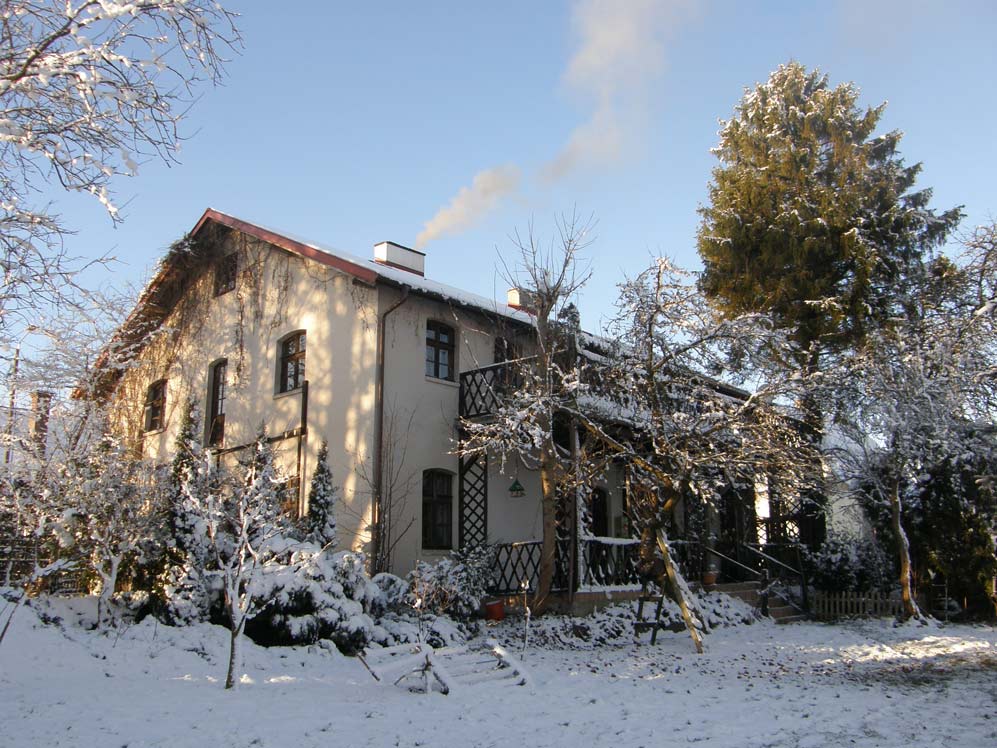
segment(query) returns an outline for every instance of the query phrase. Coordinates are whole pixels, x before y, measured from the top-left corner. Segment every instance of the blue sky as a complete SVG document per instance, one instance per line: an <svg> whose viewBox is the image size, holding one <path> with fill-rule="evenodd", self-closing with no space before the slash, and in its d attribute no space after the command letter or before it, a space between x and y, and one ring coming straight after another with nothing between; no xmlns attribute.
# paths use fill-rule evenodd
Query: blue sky
<svg viewBox="0 0 997 748"><path fill-rule="evenodd" d="M480 293L503 296L507 284L495 270L499 255L511 253L510 234L533 221L540 236L550 236L555 215L574 209L599 221L587 257L594 275L579 299L585 328L596 330L611 311L616 282L645 268L652 254L667 253L689 268L698 264L693 240L713 161L719 118L729 118L745 87L764 80L773 69L790 58L860 86L865 106L889 101L882 129L902 129L905 160L925 164L919 185L934 187L936 208L965 204L965 228L997 217L997 147L994 140L997 6L985 1L831 0L823 3L644 0L475 3L357 3L297 1L288 3L228 2L240 14L246 49L230 62L224 87L205 90L186 120L181 166L143 165L138 176L115 183L125 223L114 229L97 201L52 192L53 205L78 232L66 245L77 256L117 255L114 271L90 273L90 282L141 283L170 242L184 234L208 206L366 257L378 241L390 240L411 246L424 239L428 277ZM440 215L464 189L466 199Z"/></svg>

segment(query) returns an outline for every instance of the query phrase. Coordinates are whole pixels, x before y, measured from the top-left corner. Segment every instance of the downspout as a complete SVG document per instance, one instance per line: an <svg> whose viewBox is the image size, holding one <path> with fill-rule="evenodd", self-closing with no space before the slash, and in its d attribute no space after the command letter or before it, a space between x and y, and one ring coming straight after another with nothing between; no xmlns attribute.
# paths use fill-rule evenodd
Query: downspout
<svg viewBox="0 0 997 748"><path fill-rule="evenodd" d="M375 397L375 421L376 431L375 438L374 493L372 505L372 524L375 529L373 537L372 558L375 564L380 562L381 546L384 541L380 527L383 480L383 464L384 400L386 323L388 316L407 301L410 291L410 287L404 287L402 297L379 316L377 340L377 373Z"/></svg>
<svg viewBox="0 0 997 748"><path fill-rule="evenodd" d="M305 505L305 483L304 479L305 457L303 449L304 442L307 438L308 425L308 411L309 383L306 379L302 384L299 433L297 443L297 464L298 486L298 517L303 516Z"/></svg>

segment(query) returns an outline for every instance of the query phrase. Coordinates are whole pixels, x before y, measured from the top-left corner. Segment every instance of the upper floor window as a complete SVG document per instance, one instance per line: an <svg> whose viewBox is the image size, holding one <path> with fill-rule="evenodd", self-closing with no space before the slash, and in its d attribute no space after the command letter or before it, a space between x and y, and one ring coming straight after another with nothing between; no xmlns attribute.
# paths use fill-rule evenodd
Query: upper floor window
<svg viewBox="0 0 997 748"><path fill-rule="evenodd" d="M167 384L164 378L151 384L147 389L144 407L144 432L156 431L164 428L166 399L166 388Z"/></svg>
<svg viewBox="0 0 997 748"><path fill-rule="evenodd" d="M280 346L279 393L288 392L298 389L304 384L305 376L306 333L302 331L294 333L283 340Z"/></svg>
<svg viewBox="0 0 997 748"><path fill-rule="evenodd" d="M517 360L521 356L515 343L504 337L498 336L494 340L494 364Z"/></svg>
<svg viewBox="0 0 997 748"><path fill-rule="evenodd" d="M423 472L422 533L422 548L427 549L438 549L447 550L452 548L452 533L453 475L443 470L428 470Z"/></svg>
<svg viewBox="0 0 997 748"><path fill-rule="evenodd" d="M235 289L236 285L238 269L238 257L237 253L233 252L221 258L215 266L214 287L216 297L222 295Z"/></svg>
<svg viewBox="0 0 997 748"><path fill-rule="evenodd" d="M210 372L210 390L208 420L208 445L217 447L224 443L225 416L227 391L227 360L222 360L212 365Z"/></svg>
<svg viewBox="0 0 997 748"><path fill-rule="evenodd" d="M425 370L426 376L440 379L454 381L454 329L440 322L427 321Z"/></svg>

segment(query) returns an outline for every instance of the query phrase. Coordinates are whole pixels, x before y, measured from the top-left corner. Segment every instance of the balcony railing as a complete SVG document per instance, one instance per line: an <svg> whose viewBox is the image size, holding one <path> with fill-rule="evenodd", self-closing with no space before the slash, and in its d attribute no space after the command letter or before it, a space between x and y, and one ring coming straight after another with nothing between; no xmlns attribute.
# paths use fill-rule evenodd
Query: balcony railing
<svg viewBox="0 0 997 748"><path fill-rule="evenodd" d="M461 417L470 418L482 417L495 413L506 395L521 385L521 373L515 362L505 362L464 372L460 376L460 390L459 413Z"/></svg>
<svg viewBox="0 0 997 748"><path fill-rule="evenodd" d="M580 540L580 586L584 588L604 588L638 586L641 582L637 567L639 555L639 541L635 539L625 539L592 537Z"/></svg>
<svg viewBox="0 0 997 748"><path fill-rule="evenodd" d="M540 562L542 553L542 541L537 541L498 544L492 584L489 590L492 594L503 595L513 595L522 593L526 585L530 594L538 590ZM568 589L570 555L569 541L558 541L556 548L555 569L552 591L563 592Z"/></svg>
<svg viewBox="0 0 997 748"><path fill-rule="evenodd" d="M604 538L586 538L579 541L580 572L578 588L593 589L628 587L641 584L637 569L639 540ZM512 595L522 593L525 582L531 593L537 591L542 547L541 540L498 544L492 583L489 591L493 594ZM555 571L552 592L565 592L569 590L570 541L560 540L556 548Z"/></svg>

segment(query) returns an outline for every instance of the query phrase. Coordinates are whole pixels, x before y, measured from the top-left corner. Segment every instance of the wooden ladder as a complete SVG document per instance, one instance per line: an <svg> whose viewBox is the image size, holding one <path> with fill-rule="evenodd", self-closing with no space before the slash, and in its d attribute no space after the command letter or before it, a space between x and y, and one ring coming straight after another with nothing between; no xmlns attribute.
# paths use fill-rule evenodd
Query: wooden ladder
<svg viewBox="0 0 997 748"><path fill-rule="evenodd" d="M650 586L653 580L647 577L642 584L641 593L638 599L638 604L634 626L635 635L650 628L651 632L651 644L655 645L657 634L662 627L661 618L664 596L660 583L658 594L650 594ZM653 621L645 621L643 615L644 606L646 602L656 602L654 617Z"/></svg>

